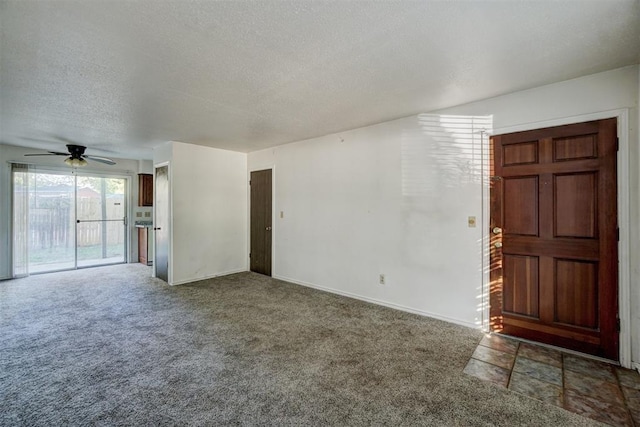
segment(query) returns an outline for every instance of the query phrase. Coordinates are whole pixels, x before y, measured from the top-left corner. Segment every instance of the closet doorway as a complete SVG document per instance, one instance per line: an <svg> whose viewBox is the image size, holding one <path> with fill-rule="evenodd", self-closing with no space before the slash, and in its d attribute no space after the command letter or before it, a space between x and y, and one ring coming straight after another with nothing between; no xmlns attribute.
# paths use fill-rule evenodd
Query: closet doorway
<svg viewBox="0 0 640 427"><path fill-rule="evenodd" d="M13 263L14 277L37 273L41 273L126 262L127 246L127 178L121 177L83 175L31 168L25 165L14 164L12 168L13 188Z"/></svg>

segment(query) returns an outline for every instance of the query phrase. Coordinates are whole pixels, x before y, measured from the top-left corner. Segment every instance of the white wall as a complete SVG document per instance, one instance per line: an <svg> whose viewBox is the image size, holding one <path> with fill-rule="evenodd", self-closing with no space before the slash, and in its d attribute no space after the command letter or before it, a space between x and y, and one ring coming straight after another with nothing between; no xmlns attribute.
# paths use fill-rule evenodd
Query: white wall
<svg viewBox="0 0 640 427"><path fill-rule="evenodd" d="M640 66L637 67L638 77L637 85L638 87L638 98L636 111L637 115L636 130L638 137L638 142L635 148L637 156L630 156L629 163L632 166L635 162L636 167L631 168L630 175L631 188L635 188L634 194L631 199L631 205L630 216L632 223L636 229L631 235L631 250L632 254L631 263L631 281L632 291L631 312L633 317L632 322L632 353L636 369L640 370L640 337L640 306L640 231L636 228L640 228L640 194L640 162ZM636 200L634 204L634 197Z"/></svg>
<svg viewBox="0 0 640 427"><path fill-rule="evenodd" d="M230 273L246 270L247 260L247 207L246 154L176 142L172 142L154 150L154 164L169 161L172 219L170 227L172 245L170 251L170 283L174 285Z"/></svg>
<svg viewBox="0 0 640 427"><path fill-rule="evenodd" d="M36 153L42 151L33 149L0 144L0 202L0 241L0 279L10 278L11 270L11 227L12 215L10 207L11 193L11 169L10 162L26 163L58 170L72 172L70 168L63 163L64 157L50 156L24 157L25 153ZM80 170L83 173L111 174L128 177L130 182L130 202L128 206L129 223L131 258L133 262L137 262L137 233L133 225L135 218L134 212L137 207L138 190L137 173L139 165L138 160L120 159L114 159L117 165L111 166L96 162L92 162Z"/></svg>
<svg viewBox="0 0 640 427"><path fill-rule="evenodd" d="M481 217L480 153L480 134L451 135L443 125L431 123L428 116L415 116L399 120L249 154L249 170L256 170L275 166L274 264L273 275L286 280L311 285L472 326L480 324L482 313L477 310L481 293L481 227L468 228L468 216ZM386 285L379 285L379 274L385 274Z"/></svg>
<svg viewBox="0 0 640 427"><path fill-rule="evenodd" d="M424 123L430 116L422 115L286 145L248 154L249 171L275 166L274 247L273 275L277 277L399 307L468 325L478 325L481 320L481 285L482 279L481 228L467 228L467 216L475 216L480 220L482 212L481 186L478 178L478 142L475 138L469 146L463 139L453 144L433 134ZM507 95L437 112L444 115L481 116L492 115L495 129L629 107L631 218L638 218L640 203L638 199L638 66L633 66ZM640 314L638 225L636 220L631 232L633 331L633 360L640 361ZM387 285L378 285L379 273L386 273Z"/></svg>

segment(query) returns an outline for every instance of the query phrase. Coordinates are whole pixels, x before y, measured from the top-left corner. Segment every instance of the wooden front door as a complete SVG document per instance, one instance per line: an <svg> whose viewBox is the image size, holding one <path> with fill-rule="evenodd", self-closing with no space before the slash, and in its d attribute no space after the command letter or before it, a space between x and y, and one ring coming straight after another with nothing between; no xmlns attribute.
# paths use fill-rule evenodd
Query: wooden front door
<svg viewBox="0 0 640 427"><path fill-rule="evenodd" d="M614 360L618 360L617 291L618 287L616 159L617 152L616 119L603 120L496 136L492 138L491 205L490 241L491 249L490 297L492 330L520 337L584 352Z"/></svg>
<svg viewBox="0 0 640 427"><path fill-rule="evenodd" d="M272 220L272 173L271 169L251 172L250 183L250 267L251 271L271 276Z"/></svg>

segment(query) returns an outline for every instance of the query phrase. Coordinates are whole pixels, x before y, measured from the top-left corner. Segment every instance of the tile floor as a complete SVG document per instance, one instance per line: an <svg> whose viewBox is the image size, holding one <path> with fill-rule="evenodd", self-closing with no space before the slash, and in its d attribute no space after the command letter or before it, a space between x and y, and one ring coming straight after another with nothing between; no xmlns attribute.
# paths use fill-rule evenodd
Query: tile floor
<svg viewBox="0 0 640 427"><path fill-rule="evenodd" d="M497 335L492 334L484 336L464 370L468 374L520 393L552 404L593 419L615 426L633 426L640 427L640 374L636 371L625 369L612 365Z"/></svg>

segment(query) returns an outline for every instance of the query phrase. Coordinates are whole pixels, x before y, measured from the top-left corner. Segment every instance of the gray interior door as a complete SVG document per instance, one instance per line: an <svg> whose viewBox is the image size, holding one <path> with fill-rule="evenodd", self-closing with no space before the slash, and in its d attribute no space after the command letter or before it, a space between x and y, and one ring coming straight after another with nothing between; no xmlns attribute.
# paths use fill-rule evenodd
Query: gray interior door
<svg viewBox="0 0 640 427"><path fill-rule="evenodd" d="M155 257L154 261L156 273L156 277L168 282L169 246L169 187L168 166L162 166L155 169L155 221L154 225L155 239Z"/></svg>

